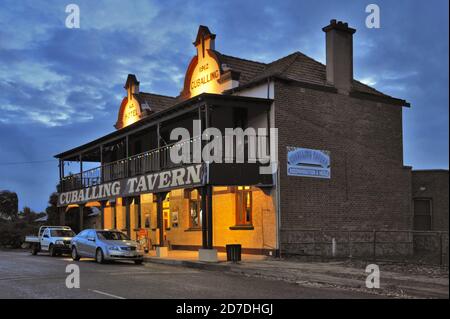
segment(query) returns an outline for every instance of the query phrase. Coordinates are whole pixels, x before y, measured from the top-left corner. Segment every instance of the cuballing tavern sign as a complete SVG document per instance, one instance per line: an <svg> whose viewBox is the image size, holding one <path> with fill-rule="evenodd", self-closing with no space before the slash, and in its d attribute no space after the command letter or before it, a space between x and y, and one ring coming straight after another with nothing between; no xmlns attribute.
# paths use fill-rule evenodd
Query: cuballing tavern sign
<svg viewBox="0 0 450 319"><path fill-rule="evenodd" d="M145 193L155 193L178 188L195 187L200 186L205 184L207 176L207 171L204 164L197 164L193 165L168 170L163 171L156 173L152 173L130 178L127 178L93 186L79 190L61 193L58 195L58 206L64 206L72 204L80 204L92 201L106 200L118 197L125 197L136 196Z"/></svg>

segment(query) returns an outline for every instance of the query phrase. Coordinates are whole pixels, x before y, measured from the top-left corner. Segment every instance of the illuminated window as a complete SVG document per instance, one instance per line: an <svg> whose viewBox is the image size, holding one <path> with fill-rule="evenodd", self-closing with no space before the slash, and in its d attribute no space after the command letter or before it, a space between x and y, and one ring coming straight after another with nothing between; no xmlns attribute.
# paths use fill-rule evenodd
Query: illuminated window
<svg viewBox="0 0 450 319"><path fill-rule="evenodd" d="M236 190L236 225L243 226L252 225L252 193L250 187L246 186L239 186Z"/></svg>
<svg viewBox="0 0 450 319"><path fill-rule="evenodd" d="M189 227L192 228L200 228L201 226L201 202L200 195L197 189L196 189L189 191Z"/></svg>

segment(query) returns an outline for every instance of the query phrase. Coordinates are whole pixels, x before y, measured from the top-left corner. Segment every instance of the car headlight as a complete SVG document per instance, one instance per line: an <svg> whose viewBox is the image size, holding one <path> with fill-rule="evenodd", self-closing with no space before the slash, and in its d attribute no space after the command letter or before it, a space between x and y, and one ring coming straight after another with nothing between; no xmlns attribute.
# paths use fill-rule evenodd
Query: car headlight
<svg viewBox="0 0 450 319"><path fill-rule="evenodd" d="M109 250L113 250L117 251L120 250L118 246L109 246L108 248Z"/></svg>
<svg viewBox="0 0 450 319"><path fill-rule="evenodd" d="M64 245L64 241L62 240L57 240L56 239L55 244L60 245Z"/></svg>

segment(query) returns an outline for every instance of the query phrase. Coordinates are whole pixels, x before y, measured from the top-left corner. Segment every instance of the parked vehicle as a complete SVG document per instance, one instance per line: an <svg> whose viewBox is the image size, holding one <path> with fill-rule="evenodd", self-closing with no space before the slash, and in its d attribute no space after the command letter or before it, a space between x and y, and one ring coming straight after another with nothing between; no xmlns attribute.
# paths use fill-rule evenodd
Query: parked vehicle
<svg viewBox="0 0 450 319"><path fill-rule="evenodd" d="M71 247L72 259L76 261L83 257L94 258L99 263L103 263L110 260L131 260L140 265L143 261L144 251L140 244L132 240L125 234L117 230L109 230L85 229L71 240Z"/></svg>
<svg viewBox="0 0 450 319"><path fill-rule="evenodd" d="M32 255L36 255L37 253L42 251L47 252L53 257L59 255L67 253L67 254L71 254L71 241L75 234L70 227L62 226L41 226L39 229L38 236L25 236L25 242L31 244L31 251Z"/></svg>

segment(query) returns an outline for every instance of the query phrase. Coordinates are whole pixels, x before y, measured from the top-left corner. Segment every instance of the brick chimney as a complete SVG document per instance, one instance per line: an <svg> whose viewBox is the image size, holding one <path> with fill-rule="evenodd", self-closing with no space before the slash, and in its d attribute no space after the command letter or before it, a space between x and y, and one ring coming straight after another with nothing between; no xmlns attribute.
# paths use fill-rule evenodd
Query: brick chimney
<svg viewBox="0 0 450 319"><path fill-rule="evenodd" d="M322 29L326 34L326 75L327 81L335 86L340 93L348 94L351 91L353 79L353 35L357 30L349 27L348 24L340 21L331 20L329 25Z"/></svg>

